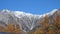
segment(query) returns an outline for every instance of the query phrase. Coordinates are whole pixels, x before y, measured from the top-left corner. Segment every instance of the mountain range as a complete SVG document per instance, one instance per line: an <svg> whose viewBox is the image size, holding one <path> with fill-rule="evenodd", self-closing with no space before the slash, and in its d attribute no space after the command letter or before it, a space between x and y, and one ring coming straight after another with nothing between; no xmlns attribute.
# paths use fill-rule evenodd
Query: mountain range
<svg viewBox="0 0 60 34"><path fill-rule="evenodd" d="M45 14L39 15L28 13L21 11L12 11L4 9L5 10L0 10L0 26L4 27L5 29L7 25L11 23L12 24L16 25L17 24L21 27L19 28L25 32L27 32L34 29L39 26L38 21L40 21L41 22L47 14L48 18L49 16L50 22L49 21L50 25L52 23L53 24L52 20L56 13L60 14L60 9L55 9L51 11L50 12Z"/></svg>

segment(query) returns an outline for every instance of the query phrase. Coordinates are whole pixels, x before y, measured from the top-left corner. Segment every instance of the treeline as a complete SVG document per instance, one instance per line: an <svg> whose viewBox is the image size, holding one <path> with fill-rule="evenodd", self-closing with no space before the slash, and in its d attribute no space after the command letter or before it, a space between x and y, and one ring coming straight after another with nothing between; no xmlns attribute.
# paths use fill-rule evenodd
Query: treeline
<svg viewBox="0 0 60 34"><path fill-rule="evenodd" d="M19 25L7 24L9 25L5 28L1 26L0 28L0 32L12 33L15 34L20 34L22 30L21 30Z"/></svg>

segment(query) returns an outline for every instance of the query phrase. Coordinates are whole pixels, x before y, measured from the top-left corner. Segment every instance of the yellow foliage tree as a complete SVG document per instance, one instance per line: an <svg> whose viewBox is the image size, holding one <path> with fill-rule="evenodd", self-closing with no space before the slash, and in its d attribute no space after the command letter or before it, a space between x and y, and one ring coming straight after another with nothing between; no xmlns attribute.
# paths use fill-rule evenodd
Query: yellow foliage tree
<svg viewBox="0 0 60 34"><path fill-rule="evenodd" d="M27 31L27 34L31 34L33 33L29 31L28 33Z"/></svg>
<svg viewBox="0 0 60 34"><path fill-rule="evenodd" d="M46 28L49 26L49 22L48 24L49 20L49 17L46 15L42 21L38 21L38 24L42 24L43 27Z"/></svg>
<svg viewBox="0 0 60 34"><path fill-rule="evenodd" d="M44 28L42 30L42 28L38 28L35 32L34 34L37 34L39 32L40 32L41 33L38 34L43 34L42 33L42 32L45 32L44 34L47 34L47 30L46 30L49 26L49 17L46 15L42 21L38 21L38 24L42 24L42 26L40 26ZM43 31L41 32L40 31Z"/></svg>
<svg viewBox="0 0 60 34"><path fill-rule="evenodd" d="M5 32L5 28L1 26L0 27L0 32Z"/></svg>
<svg viewBox="0 0 60 34"><path fill-rule="evenodd" d="M48 31L46 32L49 34L57 34L56 27L52 25L48 27Z"/></svg>
<svg viewBox="0 0 60 34"><path fill-rule="evenodd" d="M16 34L20 34L22 30L21 30L19 25L8 24L7 28L3 31L12 33Z"/></svg>
<svg viewBox="0 0 60 34"><path fill-rule="evenodd" d="M15 25L15 30L13 32L17 34L20 34L22 30L20 30L20 26L19 25Z"/></svg>
<svg viewBox="0 0 60 34"><path fill-rule="evenodd" d="M34 33L35 34L45 34L45 30L44 32L43 28L40 28L40 27L36 29Z"/></svg>
<svg viewBox="0 0 60 34"><path fill-rule="evenodd" d="M60 29L58 29L57 32L57 34L60 34Z"/></svg>
<svg viewBox="0 0 60 34"><path fill-rule="evenodd" d="M15 28L16 27L12 24L8 24L7 29L6 27L6 32L13 32Z"/></svg>
<svg viewBox="0 0 60 34"><path fill-rule="evenodd" d="M42 23L44 28L47 28L49 25L49 17L46 15L43 20Z"/></svg>
<svg viewBox="0 0 60 34"><path fill-rule="evenodd" d="M56 26L57 28L57 34L60 34L60 14L58 13L56 13L53 18Z"/></svg>
<svg viewBox="0 0 60 34"><path fill-rule="evenodd" d="M58 13L57 12L53 18L56 25L56 26L60 28L60 14Z"/></svg>

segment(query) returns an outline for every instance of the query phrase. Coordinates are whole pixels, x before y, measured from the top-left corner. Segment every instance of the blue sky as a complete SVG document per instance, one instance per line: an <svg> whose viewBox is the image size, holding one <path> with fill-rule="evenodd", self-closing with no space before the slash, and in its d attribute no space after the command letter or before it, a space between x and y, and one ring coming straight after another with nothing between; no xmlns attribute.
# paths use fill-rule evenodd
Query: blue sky
<svg viewBox="0 0 60 34"><path fill-rule="evenodd" d="M4 9L13 10L17 10L15 11L19 10L17 11L23 11L28 13L37 14L43 14L48 12L54 9L60 9L60 0L0 0L0 10Z"/></svg>

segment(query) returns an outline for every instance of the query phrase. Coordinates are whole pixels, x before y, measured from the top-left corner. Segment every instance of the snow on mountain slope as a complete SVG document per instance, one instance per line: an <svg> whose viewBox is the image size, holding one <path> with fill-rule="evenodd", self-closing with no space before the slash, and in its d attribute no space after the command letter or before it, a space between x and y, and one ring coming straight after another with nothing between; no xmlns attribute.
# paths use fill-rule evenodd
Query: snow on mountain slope
<svg viewBox="0 0 60 34"><path fill-rule="evenodd" d="M8 25L8 23L19 24L22 30L27 31L32 30L36 25L37 27L37 21L42 18L44 18L47 14L49 16L53 15L57 10L58 12L58 9L54 9L54 10L48 13L42 15L30 14L32 13L27 13L20 11L16 11L4 10L0 11L0 21L1 21L5 22L2 24L6 25L4 24ZM1 23L0 22L0 24L1 24Z"/></svg>

